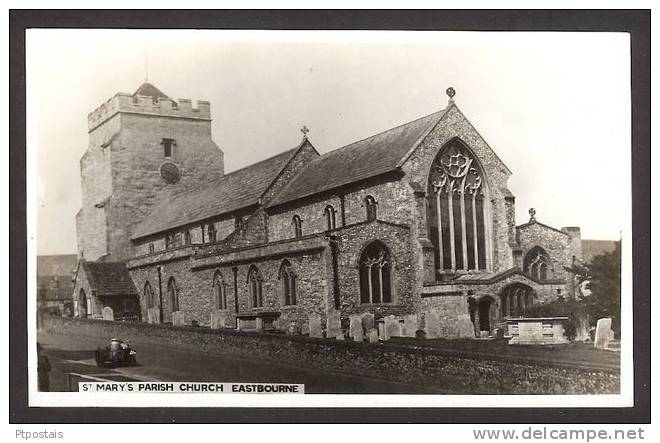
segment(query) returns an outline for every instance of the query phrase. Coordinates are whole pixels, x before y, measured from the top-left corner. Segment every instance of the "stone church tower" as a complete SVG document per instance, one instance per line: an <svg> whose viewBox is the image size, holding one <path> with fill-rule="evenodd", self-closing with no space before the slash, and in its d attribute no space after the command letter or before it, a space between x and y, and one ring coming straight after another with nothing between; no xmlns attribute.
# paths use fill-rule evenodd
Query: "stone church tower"
<svg viewBox="0 0 660 443"><path fill-rule="evenodd" d="M80 162L82 189L82 206L76 217L78 250L79 257L87 261L124 261L133 255L130 239L133 228L148 215L157 201L172 193L219 178L224 174L223 151L212 141L210 103L202 100L194 108L190 99L174 100L146 81L132 94L118 93L88 115L89 147Z"/></svg>

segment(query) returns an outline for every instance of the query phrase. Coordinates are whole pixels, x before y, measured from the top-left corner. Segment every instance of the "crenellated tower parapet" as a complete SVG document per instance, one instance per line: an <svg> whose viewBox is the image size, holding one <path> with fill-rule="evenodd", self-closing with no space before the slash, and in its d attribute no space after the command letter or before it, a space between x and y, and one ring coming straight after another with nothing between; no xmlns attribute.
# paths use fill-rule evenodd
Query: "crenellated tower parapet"
<svg viewBox="0 0 660 443"><path fill-rule="evenodd" d="M141 95L134 95L126 93L117 93L88 115L88 131L90 132L111 118L118 113L129 113L178 118L182 118L211 121L210 103L208 101L198 100L195 107L192 100L183 98L176 101L168 98L160 97L156 98L151 96Z"/></svg>

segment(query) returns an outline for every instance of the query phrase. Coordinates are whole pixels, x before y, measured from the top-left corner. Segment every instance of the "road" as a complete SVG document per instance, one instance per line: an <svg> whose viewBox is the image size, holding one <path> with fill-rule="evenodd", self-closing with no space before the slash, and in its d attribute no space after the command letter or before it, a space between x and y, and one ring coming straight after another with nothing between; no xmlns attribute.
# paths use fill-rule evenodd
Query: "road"
<svg viewBox="0 0 660 443"><path fill-rule="evenodd" d="M86 374L117 373L133 380L260 383L258 382L281 383L296 383L305 384L305 393L366 394L426 394L449 393L431 389L426 386L419 386L328 371L303 368L252 359L205 353L199 353L132 341L131 345L138 351L138 366L111 370L97 368L93 359L95 348L109 344L107 340L97 338L39 333L38 339L44 348L44 354L48 357L53 368L50 374L51 391L67 391L66 377L69 372Z"/></svg>

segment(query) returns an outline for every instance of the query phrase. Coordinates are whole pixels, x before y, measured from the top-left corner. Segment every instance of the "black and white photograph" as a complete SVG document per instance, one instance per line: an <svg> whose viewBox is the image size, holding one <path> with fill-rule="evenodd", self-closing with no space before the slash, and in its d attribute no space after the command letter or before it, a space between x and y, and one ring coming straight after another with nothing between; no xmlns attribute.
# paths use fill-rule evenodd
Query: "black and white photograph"
<svg viewBox="0 0 660 443"><path fill-rule="evenodd" d="M558 408L633 407L635 344L633 305L633 126L630 34L623 32L536 32L360 30L196 29L34 28L25 30L25 98L27 249L27 391L29 407L235 407Z"/></svg>

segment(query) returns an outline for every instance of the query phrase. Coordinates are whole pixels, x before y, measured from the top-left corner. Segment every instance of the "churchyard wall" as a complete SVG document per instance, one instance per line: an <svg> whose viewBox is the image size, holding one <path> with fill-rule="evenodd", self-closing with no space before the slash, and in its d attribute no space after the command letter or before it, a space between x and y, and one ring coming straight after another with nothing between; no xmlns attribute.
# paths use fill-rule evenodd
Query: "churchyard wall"
<svg viewBox="0 0 660 443"><path fill-rule="evenodd" d="M429 348L414 349L400 344L363 343L261 333L123 322L47 317L44 323L45 332L107 339L115 336L142 345L164 345L197 352L255 358L276 363L342 372L427 386L430 393L446 390L456 393L485 394L586 394L619 393L619 378L618 370L602 367L582 367L568 363L540 364L512 357L470 358Z"/></svg>

